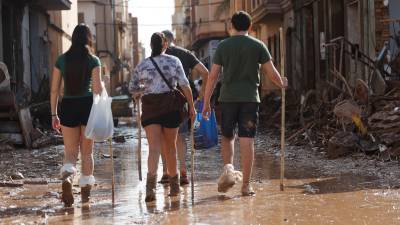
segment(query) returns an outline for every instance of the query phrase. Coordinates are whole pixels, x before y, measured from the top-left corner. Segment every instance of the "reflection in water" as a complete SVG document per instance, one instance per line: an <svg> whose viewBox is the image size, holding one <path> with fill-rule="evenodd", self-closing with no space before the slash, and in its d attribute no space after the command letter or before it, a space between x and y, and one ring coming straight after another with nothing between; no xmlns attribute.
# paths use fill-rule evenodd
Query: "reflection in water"
<svg viewBox="0 0 400 225"><path fill-rule="evenodd" d="M376 178L346 174L334 177L321 174L317 168L310 167L307 162L288 162L286 170L286 188L284 192L279 191L279 157L264 149L272 149L270 140L265 141L266 135L262 133L258 136L253 176L254 188L257 193L256 197L241 197L240 184L224 195L217 193L217 181L222 165L219 149L196 150L196 169L195 198L192 203L190 185L183 187L180 196L172 198L168 197L169 187L157 184L156 201L148 204L144 203L145 193L145 180L139 183L135 153L137 140L133 129L120 128L119 135L134 137L123 144L115 144L116 196L116 204L114 209L111 205L111 161L100 156L108 152L107 146L97 144L95 173L98 184L93 193L93 202L89 208L81 207L78 192L74 208L64 209L57 199L46 199L40 198L35 200L34 196L41 196L50 190L57 191L60 184L52 184L45 186L26 187L17 196L25 196L25 200L17 201L18 207L0 211L1 223L26 223L30 221L42 222L46 221L50 224L227 224L373 224L400 224L400 197L397 190L389 189ZM146 172L147 150L146 139L142 139L143 160L142 165L144 174ZM240 167L238 150L235 159L235 166ZM11 200L0 205L11 204ZM159 170L160 177L162 173L160 165ZM41 210L31 210L35 207Z"/></svg>

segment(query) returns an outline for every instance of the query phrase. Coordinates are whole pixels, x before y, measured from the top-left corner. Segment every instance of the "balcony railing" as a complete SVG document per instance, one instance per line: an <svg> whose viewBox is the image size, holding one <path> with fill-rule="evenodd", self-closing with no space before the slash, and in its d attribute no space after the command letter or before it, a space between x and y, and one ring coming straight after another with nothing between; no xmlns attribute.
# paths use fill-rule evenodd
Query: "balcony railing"
<svg viewBox="0 0 400 225"><path fill-rule="evenodd" d="M68 0L37 0L30 3L33 5L37 5L46 10L67 10L71 9L71 2Z"/></svg>
<svg viewBox="0 0 400 225"><path fill-rule="evenodd" d="M251 13L253 17L254 22L258 22L257 21L262 19L265 16L269 14L281 14L282 12L281 3L283 2L280 0L262 0L261 3L252 8Z"/></svg>

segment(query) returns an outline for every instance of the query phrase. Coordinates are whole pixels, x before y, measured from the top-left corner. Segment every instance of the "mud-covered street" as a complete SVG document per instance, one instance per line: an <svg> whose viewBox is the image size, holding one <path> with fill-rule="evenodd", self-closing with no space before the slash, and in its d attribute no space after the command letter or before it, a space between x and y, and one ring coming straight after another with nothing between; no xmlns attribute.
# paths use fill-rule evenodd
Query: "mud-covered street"
<svg viewBox="0 0 400 225"><path fill-rule="evenodd" d="M193 202L191 196L190 185L185 187L180 197L171 199L168 195L168 187L157 184L157 201L149 204L145 204L145 181L139 182L137 168L137 131L127 118L117 130L115 136L124 137L126 142L122 143L112 142L115 155L116 193L116 206L112 208L111 197L111 162L108 143L97 143L95 154L95 174L97 181L90 208L82 208L80 203L79 186L74 186L75 200L74 208L65 209L60 200L60 183L57 178L62 159L63 145L31 151L21 150L1 153L0 158L1 179L10 182L9 176L19 171L26 179L14 181L20 187L0 187L0 224L382 224L400 224L399 166L397 162L382 162L361 153L335 160L327 160L323 152L302 147L287 146L285 192L279 191L279 137L271 131L260 129L257 138L255 161L253 175L254 187L257 193L255 197L242 197L240 193L240 183L226 194L218 194L216 182L222 167L219 149L197 150L196 157L195 197ZM143 134L143 174L146 173L147 142ZM239 157L237 153L235 166L240 168ZM187 164L191 162L188 153ZM161 175L161 165L159 169Z"/></svg>

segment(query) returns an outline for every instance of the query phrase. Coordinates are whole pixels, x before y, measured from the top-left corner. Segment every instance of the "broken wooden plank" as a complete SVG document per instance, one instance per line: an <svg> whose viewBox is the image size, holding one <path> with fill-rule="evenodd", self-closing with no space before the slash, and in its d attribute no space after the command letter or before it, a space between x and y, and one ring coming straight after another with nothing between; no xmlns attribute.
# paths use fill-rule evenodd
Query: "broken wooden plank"
<svg viewBox="0 0 400 225"><path fill-rule="evenodd" d="M388 121L392 122L399 121L400 119L400 112L396 111L380 111L371 115L368 119L368 123L371 124L378 122L384 121Z"/></svg>
<svg viewBox="0 0 400 225"><path fill-rule="evenodd" d="M1 133L20 133L21 131L18 121L1 121L0 132Z"/></svg>
<svg viewBox="0 0 400 225"><path fill-rule="evenodd" d="M22 187L24 184L22 182L6 181L0 181L0 187Z"/></svg>
<svg viewBox="0 0 400 225"><path fill-rule="evenodd" d="M45 147L51 145L56 145L63 144L63 138L62 136L54 135L45 135L37 139L32 142L32 147L34 148L38 148Z"/></svg>
<svg viewBox="0 0 400 225"><path fill-rule="evenodd" d="M293 139L297 137L299 135L303 133L310 128L310 130L313 126L314 128L315 123L313 122L306 124L306 126L302 128L290 136L287 140L289 142Z"/></svg>
<svg viewBox="0 0 400 225"><path fill-rule="evenodd" d="M4 143L0 142L0 152L8 151L12 151L16 149L15 148L13 145L6 143Z"/></svg>
<svg viewBox="0 0 400 225"><path fill-rule="evenodd" d="M347 96L351 97L351 95L346 91L341 89L341 88L334 84L328 81L325 82L325 83L335 90L344 94Z"/></svg>
<svg viewBox="0 0 400 225"><path fill-rule="evenodd" d="M331 70L331 74L332 72L337 78L343 82L347 90L349 95L350 95L353 100L354 98L352 90L349 85L347 81L342 74L338 71Z"/></svg>
<svg viewBox="0 0 400 225"><path fill-rule="evenodd" d="M27 108L20 108L18 111L20 125L22 129L22 131L24 143L27 148L31 148L32 142L31 137L31 133L33 129L32 122L31 113L30 115L29 107L25 107Z"/></svg>
<svg viewBox="0 0 400 225"><path fill-rule="evenodd" d="M24 180L24 182L22 183L29 185L47 185L49 183L47 179L41 178L34 178L32 179Z"/></svg>
<svg viewBox="0 0 400 225"><path fill-rule="evenodd" d="M18 133L0 133L0 140L7 140L7 142L14 144L20 145L24 144L22 134Z"/></svg>
<svg viewBox="0 0 400 225"><path fill-rule="evenodd" d="M386 129L396 128L400 127L400 121L389 123L387 123L383 121L379 122L369 124L369 126L371 129L372 130Z"/></svg>
<svg viewBox="0 0 400 225"><path fill-rule="evenodd" d="M372 133L377 134L387 133L394 132L400 132L400 128L398 127L394 128L384 129L375 130L371 131Z"/></svg>

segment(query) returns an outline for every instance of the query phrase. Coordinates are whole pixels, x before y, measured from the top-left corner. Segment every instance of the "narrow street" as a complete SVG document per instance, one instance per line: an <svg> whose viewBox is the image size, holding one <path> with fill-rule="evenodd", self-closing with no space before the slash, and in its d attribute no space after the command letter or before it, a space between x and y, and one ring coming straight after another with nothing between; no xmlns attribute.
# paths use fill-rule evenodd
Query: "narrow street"
<svg viewBox="0 0 400 225"><path fill-rule="evenodd" d="M25 150L0 153L0 168L2 180L17 170L25 176L25 184L21 187L0 187L0 224L223 224L398 224L400 220L399 170L397 162L380 162L361 153L335 160L327 160L323 153L302 147L287 147L285 192L280 192L279 187L279 137L272 132L261 129L257 137L256 151L253 178L254 185L257 195L253 197L242 197L240 193L240 183L226 194L218 194L216 182L221 171L221 161L219 149L197 150L196 157L195 200L191 199L190 185L184 188L180 197L171 199L167 196L168 188L158 184L157 189L157 201L150 204L144 203L145 191L145 179L141 183L138 178L136 153L137 131L127 118L113 135L126 138L126 143L112 143L115 155L116 189L116 204L113 209L111 202L111 162L107 143L97 143L95 150L95 173L97 184L93 193L92 203L89 209L81 207L80 201L79 186L74 187L75 203L73 208L65 209L59 199L60 193L60 183L57 178L62 159L63 145L31 151ZM143 134L143 159L142 164L144 178L146 173L147 150L146 139ZM240 167L239 157L237 153L235 166ZM187 155L187 166L191 162Z"/></svg>

